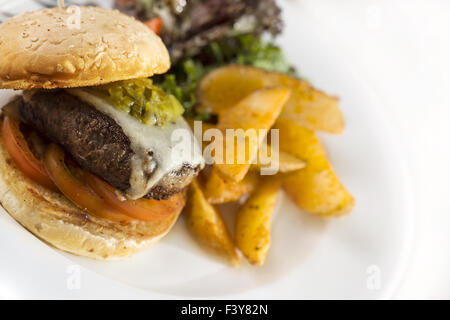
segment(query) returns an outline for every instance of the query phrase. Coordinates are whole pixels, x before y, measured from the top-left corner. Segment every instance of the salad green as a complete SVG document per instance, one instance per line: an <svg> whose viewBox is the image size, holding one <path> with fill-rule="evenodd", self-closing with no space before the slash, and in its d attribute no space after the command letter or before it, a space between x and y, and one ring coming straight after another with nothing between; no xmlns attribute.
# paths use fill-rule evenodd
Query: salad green
<svg viewBox="0 0 450 320"><path fill-rule="evenodd" d="M225 38L212 42L207 46L195 57L183 59L176 63L167 74L156 77L155 84L159 86L166 92L172 95L181 102L185 110L184 114L186 117L204 121L214 122L214 115L207 112L199 113L195 108L197 102L195 92L200 79L207 73L213 69L228 64L235 64L248 65L271 71L275 71L295 75L295 71L285 60L282 50L274 44L267 42L256 36L249 34Z"/></svg>

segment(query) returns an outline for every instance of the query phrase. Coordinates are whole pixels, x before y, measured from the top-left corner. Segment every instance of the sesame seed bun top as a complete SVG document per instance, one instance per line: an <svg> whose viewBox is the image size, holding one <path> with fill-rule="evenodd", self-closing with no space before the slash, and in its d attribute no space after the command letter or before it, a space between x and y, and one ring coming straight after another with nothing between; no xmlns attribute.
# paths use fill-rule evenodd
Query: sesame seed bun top
<svg viewBox="0 0 450 320"><path fill-rule="evenodd" d="M142 23L117 11L98 7L70 7L45 9L26 13L12 18L0 25L0 83L0 87L9 89L58 88L93 86L115 81L152 76L154 74L166 72L170 66L169 54L161 39Z"/></svg>

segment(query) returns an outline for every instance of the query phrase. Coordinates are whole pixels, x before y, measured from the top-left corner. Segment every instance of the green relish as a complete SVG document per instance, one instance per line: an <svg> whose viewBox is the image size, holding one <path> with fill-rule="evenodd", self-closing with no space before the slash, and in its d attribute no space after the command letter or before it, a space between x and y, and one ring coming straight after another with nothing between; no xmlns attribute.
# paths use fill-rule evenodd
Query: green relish
<svg viewBox="0 0 450 320"><path fill-rule="evenodd" d="M164 124L177 120L183 113L184 109L178 100L172 94L167 94L160 88L154 85L150 79L146 78L140 78L142 79L124 80L94 87L90 89L95 94L101 97L110 103L116 108L130 115L147 125L151 125L164 126Z"/></svg>

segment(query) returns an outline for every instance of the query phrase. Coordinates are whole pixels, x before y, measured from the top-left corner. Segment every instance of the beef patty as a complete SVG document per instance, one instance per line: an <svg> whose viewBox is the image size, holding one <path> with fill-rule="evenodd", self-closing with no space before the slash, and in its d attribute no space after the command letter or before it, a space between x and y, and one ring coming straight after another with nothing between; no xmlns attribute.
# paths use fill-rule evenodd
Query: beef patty
<svg viewBox="0 0 450 320"><path fill-rule="evenodd" d="M86 103L62 90L40 91L33 94L30 99L22 100L19 109L22 118L51 140L63 146L66 151L72 155L81 167L102 178L118 190L125 191L130 187L129 179L131 174L131 157L135 154L130 146L130 141L121 128L113 119ZM167 174L153 187L145 197L151 199L167 199L172 195L181 191L186 187L200 170L199 166L194 167L186 162L181 169Z"/></svg>

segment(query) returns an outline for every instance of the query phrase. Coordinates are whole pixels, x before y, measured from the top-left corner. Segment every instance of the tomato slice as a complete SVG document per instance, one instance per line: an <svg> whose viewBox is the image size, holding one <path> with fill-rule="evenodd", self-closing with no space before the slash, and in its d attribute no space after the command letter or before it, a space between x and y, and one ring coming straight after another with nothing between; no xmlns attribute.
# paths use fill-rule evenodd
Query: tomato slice
<svg viewBox="0 0 450 320"><path fill-rule="evenodd" d="M155 34L159 35L161 31L162 27L162 19L160 18L154 18L149 20L143 23L152 30L153 30Z"/></svg>
<svg viewBox="0 0 450 320"><path fill-rule="evenodd" d="M56 192L57 188L48 175L43 165L34 155L31 151L19 127L19 122L5 115L2 126L2 138L7 151L18 167L24 174L36 182Z"/></svg>
<svg viewBox="0 0 450 320"><path fill-rule="evenodd" d="M54 144L51 144L46 151L44 159L44 164L46 169L54 183L64 195L81 209L100 217L120 222L133 220L132 218L111 207L99 196L72 173L65 163L65 157L64 152L61 148Z"/></svg>
<svg viewBox="0 0 450 320"><path fill-rule="evenodd" d="M127 200L121 201L118 197L114 188L106 182L98 177L90 173L86 173L86 183L110 205L125 214L140 220L152 222L153 221L159 221L167 217L176 212L179 212L184 206L184 197L182 193L175 194L170 198L166 200L141 199L135 200Z"/></svg>

